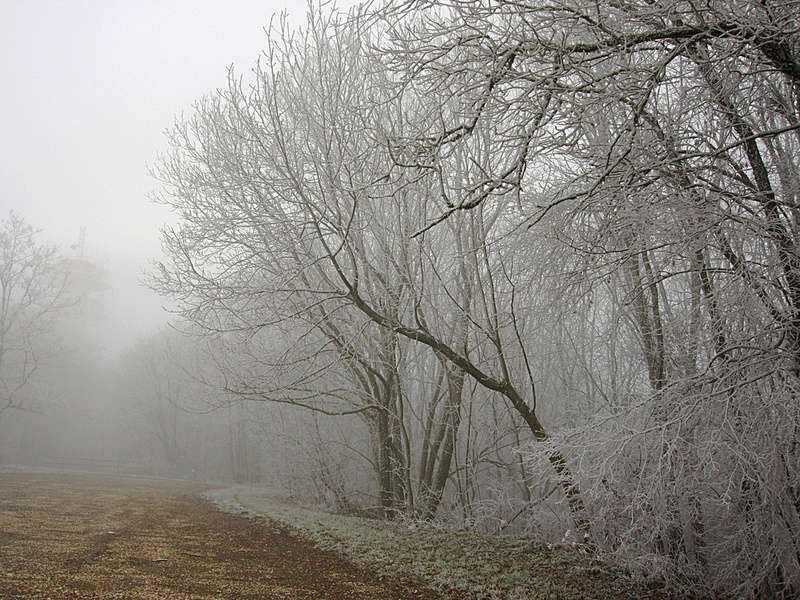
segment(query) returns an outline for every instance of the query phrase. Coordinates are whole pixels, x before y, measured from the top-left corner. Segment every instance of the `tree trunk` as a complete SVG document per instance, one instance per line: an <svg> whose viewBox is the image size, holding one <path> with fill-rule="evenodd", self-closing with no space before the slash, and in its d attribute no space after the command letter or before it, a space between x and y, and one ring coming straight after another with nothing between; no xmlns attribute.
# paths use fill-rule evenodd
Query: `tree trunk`
<svg viewBox="0 0 800 600"><path fill-rule="evenodd" d="M445 377L447 388L447 400L437 436L436 442L432 449L428 468L426 473L429 478L425 483L425 493L420 512L422 518L428 520L434 517L441 501L442 495L449 476L453 457L455 450L461 414L461 406L465 376L462 370L448 363L441 357L442 365L445 371ZM438 453L438 462L434 472L434 464Z"/></svg>

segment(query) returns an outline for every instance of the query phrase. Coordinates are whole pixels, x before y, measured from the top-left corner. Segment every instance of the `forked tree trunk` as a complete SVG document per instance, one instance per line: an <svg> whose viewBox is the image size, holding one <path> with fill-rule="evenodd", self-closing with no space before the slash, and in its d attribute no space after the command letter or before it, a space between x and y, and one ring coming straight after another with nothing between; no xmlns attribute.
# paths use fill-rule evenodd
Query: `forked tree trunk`
<svg viewBox="0 0 800 600"><path fill-rule="evenodd" d="M424 494L421 500L419 514L425 521L434 517L441 501L442 495L449 476L453 457L455 450L458 430L460 425L461 405L465 376L463 371L440 357L444 374L447 398L440 423L435 437L430 443L427 456L423 455L425 479L421 483Z"/></svg>

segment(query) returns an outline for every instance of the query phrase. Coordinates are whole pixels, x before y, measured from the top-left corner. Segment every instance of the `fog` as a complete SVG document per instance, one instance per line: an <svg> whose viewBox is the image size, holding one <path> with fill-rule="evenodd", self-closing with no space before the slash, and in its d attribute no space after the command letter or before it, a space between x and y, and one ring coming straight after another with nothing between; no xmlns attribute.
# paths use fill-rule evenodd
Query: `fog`
<svg viewBox="0 0 800 600"><path fill-rule="evenodd" d="M0 150L0 213L6 226L11 212L36 231L33 243L37 248L54 247L50 262L63 288L58 298L41 295L34 303L54 302L54 309L16 323L3 333L1 366L3 379L0 425L0 463L70 468L107 468L104 458L132 469L186 474L196 467L177 468L163 461L156 465L142 449L151 443L129 420L131 414L141 414L153 390L143 390L143 382L127 379L133 390L123 389L122 374L134 369L129 358L135 347L164 334L170 320L170 301L152 291L145 283L154 262L162 259L160 229L174 222L168 210L149 199L157 184L148 169L165 149L165 131L200 99L224 85L229 67L246 75L266 46L268 24L282 17L292 24L303 21L304 4L248 0L227 3L189 0L129 2L121 1L0 1L0 77L5 91L0 97L0 127L4 142Z"/></svg>
<svg viewBox="0 0 800 600"><path fill-rule="evenodd" d="M42 231L41 239L58 245L65 256L77 256L81 227L86 229L84 257L107 271L109 287L103 299L104 329L103 346L115 352L166 323L162 300L140 284L143 273L160 254L159 228L170 219L167 211L146 199L154 184L146 169L164 147L164 131L179 113L190 110L195 101L224 84L228 65L247 73L266 43L264 30L273 14L287 9L293 22L303 17L303 4L241 0L233 3L182 1L54 1L30 2L0 1L0 79L5 90L0 97L0 127L5 141L0 149L0 176L3 182L0 211L4 217L11 209Z"/></svg>
<svg viewBox="0 0 800 600"><path fill-rule="evenodd" d="M264 467L265 447L256 443L248 467L246 422L255 423L249 407L221 402L210 350L172 331L172 325L183 328L170 299L153 292L147 284L155 263L164 259L160 231L176 222L171 212L151 199L160 188L149 169L167 151L166 132L201 100L225 86L229 68L246 77L266 49L270 24L295 27L305 21L305 3L253 0L226 3L190 0L126 2L120 0L20 2L0 0L0 80L5 84L0 100L0 161L3 258L3 297L11 301L3 308L0 347L0 464L66 469L111 470L209 479L251 476ZM270 416L259 427L272 428Z"/></svg>
<svg viewBox="0 0 800 600"><path fill-rule="evenodd" d="M385 0L342 15L323 1L302 16L293 4L288 28L263 30L278 5L247 3L2 3L2 104L0 285L0 465L133 473L268 486L298 501L361 516L431 521L480 532L517 533L614 557L644 579L655 573L672 591L710 597L797 597L800 592L800 44L794 2L487 2L483 0Z"/></svg>

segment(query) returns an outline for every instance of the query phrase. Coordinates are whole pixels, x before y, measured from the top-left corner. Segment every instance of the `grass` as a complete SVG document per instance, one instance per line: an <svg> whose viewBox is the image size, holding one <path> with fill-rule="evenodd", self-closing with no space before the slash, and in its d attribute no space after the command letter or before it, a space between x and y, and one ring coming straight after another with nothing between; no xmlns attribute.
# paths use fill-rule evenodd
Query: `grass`
<svg viewBox="0 0 800 600"><path fill-rule="evenodd" d="M385 576L416 576L443 590L459 590L477 598L490 600L525 599L607 599L660 598L657 593L634 587L618 570L574 549L533 543L530 539L450 531L415 522L390 522L327 513L294 505L272 495L268 491L240 486L207 492L207 497L226 510L269 518L299 530L322 548L336 550L354 562Z"/></svg>

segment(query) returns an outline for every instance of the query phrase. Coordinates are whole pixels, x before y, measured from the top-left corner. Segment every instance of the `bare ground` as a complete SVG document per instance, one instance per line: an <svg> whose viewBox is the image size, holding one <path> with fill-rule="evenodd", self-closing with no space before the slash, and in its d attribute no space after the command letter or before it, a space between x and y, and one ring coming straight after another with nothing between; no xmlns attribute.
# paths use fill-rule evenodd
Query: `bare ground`
<svg viewBox="0 0 800 600"><path fill-rule="evenodd" d="M193 599L328 599L445 600L441 593L425 587L420 581L373 575L331 552L320 550L290 530L270 521L249 519L225 513L199 498L200 486L186 482L103 475L0 473L0 599ZM454 593L445 597L453 599L462 597Z"/></svg>

